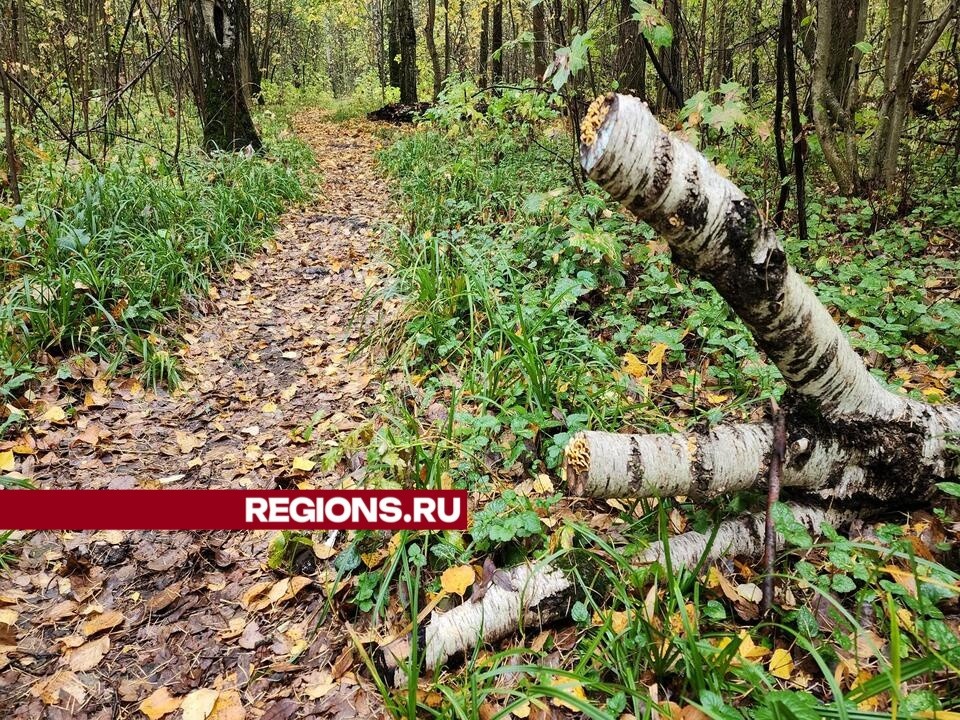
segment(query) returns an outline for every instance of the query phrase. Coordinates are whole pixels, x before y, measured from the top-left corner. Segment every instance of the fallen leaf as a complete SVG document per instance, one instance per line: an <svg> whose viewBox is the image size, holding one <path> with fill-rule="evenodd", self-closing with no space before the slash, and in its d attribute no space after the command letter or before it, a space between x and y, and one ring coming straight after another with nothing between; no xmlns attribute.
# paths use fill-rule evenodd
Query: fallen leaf
<svg viewBox="0 0 960 720"><path fill-rule="evenodd" d="M293 458L292 466L294 470L304 471L307 472L312 471L316 464L308 458L303 456L298 456Z"/></svg>
<svg viewBox="0 0 960 720"><path fill-rule="evenodd" d="M95 635L102 631L112 629L122 624L125 620L123 614L115 610L108 610L95 616L83 624L81 630L83 634L88 637Z"/></svg>
<svg viewBox="0 0 960 720"><path fill-rule="evenodd" d="M215 703L211 712L208 716L209 720L244 720L246 716L246 712L244 708L240 694L235 690L221 691Z"/></svg>
<svg viewBox="0 0 960 720"><path fill-rule="evenodd" d="M87 698L87 689L72 671L62 670L36 683L31 687L30 691L33 696L40 699L45 705L56 705L65 704L62 695L70 696L81 706Z"/></svg>
<svg viewBox="0 0 960 720"><path fill-rule="evenodd" d="M773 676L783 679L790 679L793 672L794 664L790 652L782 648L777 648L773 653L768 664L768 669Z"/></svg>
<svg viewBox="0 0 960 720"><path fill-rule="evenodd" d="M668 346L663 343L655 343L650 350L646 362L647 366L658 366L657 370L659 371L667 350L668 350Z"/></svg>
<svg viewBox="0 0 960 720"><path fill-rule="evenodd" d="M475 571L471 565L460 565L462 566L452 567L444 571L441 577L441 586L444 591L448 593L462 596L466 590L475 582L476 576Z"/></svg>
<svg viewBox="0 0 960 720"><path fill-rule="evenodd" d="M183 712L182 720L207 720L211 713L220 695L218 690L204 688L195 690L187 695L182 701L181 708Z"/></svg>
<svg viewBox="0 0 960 720"><path fill-rule="evenodd" d="M181 705L181 699L172 696L166 687L161 687L150 694L147 698L143 700L139 706L140 711L147 716L148 720L157 720L179 709Z"/></svg>
<svg viewBox="0 0 960 720"><path fill-rule="evenodd" d="M630 376L638 380L646 376L647 366L634 354L629 352L624 354L622 361L622 369Z"/></svg>
<svg viewBox="0 0 960 720"><path fill-rule="evenodd" d="M9 472L15 470L15 462L13 450L8 450L0 452L0 472Z"/></svg>
<svg viewBox="0 0 960 720"><path fill-rule="evenodd" d="M240 600L242 607L247 610L253 612L260 610L271 604L267 594L274 584L270 582L259 582L250 588L242 595Z"/></svg>
<svg viewBox="0 0 960 720"><path fill-rule="evenodd" d="M586 702L586 695L580 682L574 678L563 676L553 676L550 681L550 684L554 689L564 693L572 699L577 699ZM580 707L563 697L553 697L550 702L557 707L563 707L576 712L580 711Z"/></svg>
<svg viewBox="0 0 960 720"><path fill-rule="evenodd" d="M201 447L205 444L206 440L200 436L187 432L179 430L175 430L175 441L180 450L181 454L188 454L199 447Z"/></svg>
<svg viewBox="0 0 960 720"><path fill-rule="evenodd" d="M69 650L65 657L68 665L72 671L79 673L90 671L97 667L110 648L110 640L107 634L100 638L86 643L75 649Z"/></svg>
<svg viewBox="0 0 960 720"><path fill-rule="evenodd" d="M49 406L41 416L39 420L60 424L65 423L66 419L66 413L62 407L57 406Z"/></svg>

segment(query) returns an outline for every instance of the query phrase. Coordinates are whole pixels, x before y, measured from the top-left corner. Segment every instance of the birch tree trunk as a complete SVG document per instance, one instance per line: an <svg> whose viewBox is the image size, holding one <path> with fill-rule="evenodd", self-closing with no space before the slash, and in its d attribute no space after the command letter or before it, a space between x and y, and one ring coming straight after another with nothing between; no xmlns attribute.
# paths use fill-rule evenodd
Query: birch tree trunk
<svg viewBox="0 0 960 720"><path fill-rule="evenodd" d="M566 618L575 599L577 588L572 579L563 571L548 565L524 565L498 571L501 575L500 581L491 583L481 598L468 600L447 612L435 611L416 636L407 635L380 647L375 658L381 674L396 687L405 684L416 651L418 667L430 671L455 657L461 657L481 642L493 643L507 637L523 627L537 628Z"/></svg>
<svg viewBox="0 0 960 720"><path fill-rule="evenodd" d="M251 145L255 150L261 148L261 142L252 120L246 100L244 68L249 68L248 46L243 39L248 31L249 7L246 0L180 0L185 25L193 91L203 126L204 146L208 151L216 149L234 151Z"/></svg>
<svg viewBox="0 0 960 720"><path fill-rule="evenodd" d="M921 502L930 497L939 481L956 478L960 465L949 438L960 431L960 407L927 405L886 389L867 369L829 313L789 263L781 242L743 192L720 174L691 146L666 133L643 102L631 97L610 95L596 100L585 120L580 162L588 174L641 219L652 225L669 242L675 263L712 283L750 329L758 346L779 369L790 390L784 398L788 443L783 484L800 492L804 502L857 511ZM621 436L604 433L583 433L572 439L566 451L565 472L572 491L593 496L689 495L701 499L732 491L765 486L772 448L772 426L763 423L755 425L725 425L673 435Z"/></svg>

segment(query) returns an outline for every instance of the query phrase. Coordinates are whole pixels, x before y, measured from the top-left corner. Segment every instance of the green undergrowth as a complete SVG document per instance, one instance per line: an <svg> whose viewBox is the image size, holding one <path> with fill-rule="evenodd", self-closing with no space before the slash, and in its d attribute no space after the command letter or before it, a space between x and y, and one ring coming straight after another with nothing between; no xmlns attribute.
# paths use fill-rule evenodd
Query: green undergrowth
<svg viewBox="0 0 960 720"><path fill-rule="evenodd" d="M335 560L339 574L355 573L353 605L376 620L403 627L439 589L442 570L457 565L549 560L568 569L584 592L566 625L472 653L462 667L396 692L382 688L394 716L450 718L567 717L611 718L704 717L717 720L905 717L958 706L960 652L953 620L960 578L942 564L951 558L953 505L945 503L921 522L877 526L855 541L832 535L817 545L780 511L778 525L791 544L779 562L777 609L762 620L757 605L760 580L751 568L729 562L696 574L637 567L635 556L653 541L684 528L703 530L758 499L740 495L705 507L676 501L577 505L562 497L557 471L567 438L581 428L645 432L669 431L693 424L758 417L778 390L779 374L758 355L746 330L710 286L676 269L652 229L627 217L598 187L574 175L569 137L550 102L527 92L479 99L466 88L449 94L416 132L401 137L379 157L394 183L403 217L393 230L388 253L403 314L381 337L397 379L376 419L326 456L332 464L353 446L366 449L368 484L469 488L480 501L467 534L400 533L383 553L384 538L363 533ZM936 403L954 394L957 349L956 263L949 254L960 198L953 189L927 194L910 209L830 196L811 188L809 241L786 240L794 263L811 281L878 374L893 387Z"/></svg>
<svg viewBox="0 0 960 720"><path fill-rule="evenodd" d="M191 148L189 137L178 163L163 151L117 142L100 168L53 158L33 164L24 180L22 206L0 210L0 400L15 397L45 367L81 352L116 367L134 364L148 383L177 383L177 360L170 350L165 325L178 314L186 301L203 297L210 279L256 249L286 204L304 197L312 155L280 125L266 123L264 153L248 157L244 153L207 156Z"/></svg>

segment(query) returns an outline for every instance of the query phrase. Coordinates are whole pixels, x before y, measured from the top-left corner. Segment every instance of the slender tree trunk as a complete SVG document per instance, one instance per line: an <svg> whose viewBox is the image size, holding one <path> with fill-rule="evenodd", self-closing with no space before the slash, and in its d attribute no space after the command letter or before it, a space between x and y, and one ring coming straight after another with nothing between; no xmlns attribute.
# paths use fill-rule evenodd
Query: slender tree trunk
<svg viewBox="0 0 960 720"><path fill-rule="evenodd" d="M849 13L849 0L818 0L816 47L811 89L814 121L826 163L830 168L842 194L851 194L859 188L860 181L858 164L856 160L856 142L853 120L845 110L843 99L847 93L847 84L851 76L856 82L856 75L849 70L847 58L853 50L851 40L857 43L856 33L859 23L858 15Z"/></svg>
<svg viewBox="0 0 960 720"><path fill-rule="evenodd" d="M0 71L0 91L2 91L5 151L6 149L7 183L10 193L10 197L14 204L20 204L21 198L19 183L19 162L16 151L13 114L11 104L12 100L11 85L6 74L17 62L18 55L19 15L17 1L13 0L9 4L9 16L7 20L10 24L9 33L4 27L4 56L2 60L4 66Z"/></svg>
<svg viewBox="0 0 960 720"><path fill-rule="evenodd" d="M204 146L208 151L218 149L232 152L251 145L255 150L261 148L261 141L255 128L246 102L242 67L249 63L249 54L243 52L242 35L245 31L242 23L250 16L246 0L181 0L181 10L185 25L192 85L203 128Z"/></svg>
<svg viewBox="0 0 960 720"><path fill-rule="evenodd" d="M489 82L489 36L488 32L489 22L489 9L486 0L483 0L481 11L481 26L479 42L479 67L480 83L481 87L486 87Z"/></svg>
<svg viewBox="0 0 960 720"><path fill-rule="evenodd" d="M395 0L398 14L398 36L400 56L400 99L403 104L412 104L418 102L416 52L416 35L413 11L412 0Z"/></svg>
<svg viewBox="0 0 960 720"><path fill-rule="evenodd" d="M388 3L388 14L389 18L388 27L388 62L390 86L400 89L401 81L400 42L399 37L398 4L402 0L386 0Z"/></svg>
<svg viewBox="0 0 960 720"><path fill-rule="evenodd" d="M427 0L426 13L426 20L424 36L433 71L433 96L435 100L439 96L444 78L441 69L441 64L434 36L435 31L436 11L436 0Z"/></svg>
<svg viewBox="0 0 960 720"><path fill-rule="evenodd" d="M443 0L444 16L444 78L449 77L451 68L451 41L449 0Z"/></svg>
<svg viewBox="0 0 960 720"><path fill-rule="evenodd" d="M684 96L680 25L682 0L665 0L663 8L664 17L674 30L673 41L670 46L660 51L660 62L665 78L669 78L669 83L665 83L673 88L673 92L667 92L666 89L661 90L658 105L667 110L673 110L681 107L682 101L677 99Z"/></svg>
<svg viewBox="0 0 960 720"><path fill-rule="evenodd" d="M492 16L491 31L492 63L492 79L494 86L503 83L503 55L502 51L503 41L503 5L502 0L494 0Z"/></svg>
<svg viewBox="0 0 960 720"><path fill-rule="evenodd" d="M958 0L952 0L939 16L922 24L924 7L922 0L888 0L889 29L887 36L884 73L884 94L878 110L878 122L868 163L868 178L875 187L889 188L896 174L900 142L908 110L912 82L918 70L958 11ZM925 32L921 33L921 24L926 26Z"/></svg>
<svg viewBox="0 0 960 720"><path fill-rule="evenodd" d="M786 41L784 58L786 66L788 96L791 124L791 149L795 192L798 229L798 237L803 241L808 240L808 230L806 212L805 164L807 153L807 140L800 113L800 101L797 83L796 54L796 39L794 33L791 12L787 5L791 0L784 0L784 29Z"/></svg>
<svg viewBox="0 0 960 720"><path fill-rule="evenodd" d="M534 42L533 50L534 66L534 79L539 82L543 80L548 62L545 0L541 0L532 7L532 23Z"/></svg>
<svg viewBox="0 0 960 720"><path fill-rule="evenodd" d="M756 101L758 97L760 78L760 66L758 53L759 31L761 25L760 0L749 0L750 26L750 41L748 46L749 58L749 73L748 96L751 101Z"/></svg>
<svg viewBox="0 0 960 720"><path fill-rule="evenodd" d="M2 90L3 102L4 135L6 152L7 178L7 185L9 189L11 199L15 205L20 204L21 198L19 184L19 176L18 159L16 151L11 104L10 84L5 73L0 73L0 90Z"/></svg>
<svg viewBox="0 0 960 720"><path fill-rule="evenodd" d="M621 91L646 99L646 49L640 35L639 25L633 18L633 8L630 0L620 0L618 8L619 59L618 66Z"/></svg>

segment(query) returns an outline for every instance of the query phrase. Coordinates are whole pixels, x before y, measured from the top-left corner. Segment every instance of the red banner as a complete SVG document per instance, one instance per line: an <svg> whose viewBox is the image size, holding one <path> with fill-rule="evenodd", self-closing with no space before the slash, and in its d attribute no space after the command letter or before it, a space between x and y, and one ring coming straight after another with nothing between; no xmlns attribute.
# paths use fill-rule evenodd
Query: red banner
<svg viewBox="0 0 960 720"><path fill-rule="evenodd" d="M0 490L0 530L243 530L260 529L323 530L343 529L422 530L467 530L467 494L465 490L334 490L284 491L165 489L158 490Z"/></svg>

